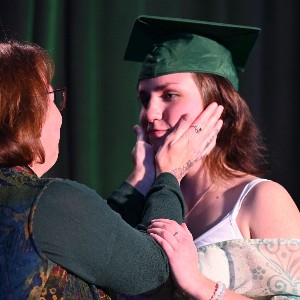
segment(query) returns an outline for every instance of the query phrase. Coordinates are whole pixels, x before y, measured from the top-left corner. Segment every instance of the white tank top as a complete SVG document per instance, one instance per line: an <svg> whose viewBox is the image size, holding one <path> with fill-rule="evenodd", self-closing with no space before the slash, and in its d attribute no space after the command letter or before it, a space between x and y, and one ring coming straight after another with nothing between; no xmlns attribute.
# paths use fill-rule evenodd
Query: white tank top
<svg viewBox="0 0 300 300"><path fill-rule="evenodd" d="M207 245L219 242L236 239L244 239L238 227L236 222L236 218L241 207L243 201L246 196L253 187L257 184L264 181L268 181L270 180L258 178L254 180L247 184L243 190L232 211L227 214L220 222L203 234L196 239L195 238L194 242L197 248Z"/></svg>

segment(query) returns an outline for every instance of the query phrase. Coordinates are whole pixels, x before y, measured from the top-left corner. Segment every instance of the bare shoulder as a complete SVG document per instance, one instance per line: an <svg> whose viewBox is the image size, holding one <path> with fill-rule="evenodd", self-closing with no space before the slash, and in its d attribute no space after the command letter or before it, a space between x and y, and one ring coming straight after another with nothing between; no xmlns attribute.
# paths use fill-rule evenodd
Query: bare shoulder
<svg viewBox="0 0 300 300"><path fill-rule="evenodd" d="M291 197L287 190L281 185L279 183L272 181L262 181L254 186L249 193L247 197L251 199L251 201L247 201L249 205L255 206L258 205L267 205L267 206L271 204L276 205L276 203L280 204L281 206L286 204L288 205L289 204L293 206L297 206L296 205L294 201Z"/></svg>
<svg viewBox="0 0 300 300"><path fill-rule="evenodd" d="M284 238L300 238L300 215L297 206L286 189L281 185L272 181L264 181L254 186L245 199L244 207L249 224L250 233L252 238L273 238L277 237Z"/></svg>

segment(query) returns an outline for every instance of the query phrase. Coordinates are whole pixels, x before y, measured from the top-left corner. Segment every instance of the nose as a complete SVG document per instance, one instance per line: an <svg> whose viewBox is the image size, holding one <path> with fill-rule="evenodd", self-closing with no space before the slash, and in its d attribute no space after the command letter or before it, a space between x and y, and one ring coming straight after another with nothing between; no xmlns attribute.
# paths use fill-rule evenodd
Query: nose
<svg viewBox="0 0 300 300"><path fill-rule="evenodd" d="M144 116L147 121L148 122L152 123L156 120L161 120L163 115L163 106L160 100L154 97L152 97L149 101L147 107L144 108Z"/></svg>

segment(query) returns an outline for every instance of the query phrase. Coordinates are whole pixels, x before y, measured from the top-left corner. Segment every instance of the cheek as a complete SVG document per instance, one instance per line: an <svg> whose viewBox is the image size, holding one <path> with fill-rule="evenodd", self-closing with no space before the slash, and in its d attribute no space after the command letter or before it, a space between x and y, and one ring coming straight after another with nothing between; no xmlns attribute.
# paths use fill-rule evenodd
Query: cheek
<svg viewBox="0 0 300 300"><path fill-rule="evenodd" d="M199 98L195 98L198 100L194 101L189 101L173 107L171 107L166 111L165 118L168 123L172 126L174 126L179 120L183 115L186 115L193 120L197 118L198 115L202 112L203 108L203 106L200 101Z"/></svg>
<svg viewBox="0 0 300 300"><path fill-rule="evenodd" d="M51 141L56 143L60 138L60 130L62 123L62 119L61 115L58 111L52 110L48 118L47 123L46 121L44 125L44 129L47 133L46 134L49 138L49 140L51 136Z"/></svg>
<svg viewBox="0 0 300 300"><path fill-rule="evenodd" d="M194 119L198 117L199 115L203 110L203 105L201 101L200 100L196 102L195 101L194 105L191 106L190 110L190 114Z"/></svg>
<svg viewBox="0 0 300 300"><path fill-rule="evenodd" d="M190 101L186 104L185 111L192 119L196 119L203 110L204 108L203 101L198 91L195 91L190 97Z"/></svg>
<svg viewBox="0 0 300 300"><path fill-rule="evenodd" d="M54 125L57 130L60 131L60 130L62 123L62 114L61 116L60 112L57 111L55 125Z"/></svg>

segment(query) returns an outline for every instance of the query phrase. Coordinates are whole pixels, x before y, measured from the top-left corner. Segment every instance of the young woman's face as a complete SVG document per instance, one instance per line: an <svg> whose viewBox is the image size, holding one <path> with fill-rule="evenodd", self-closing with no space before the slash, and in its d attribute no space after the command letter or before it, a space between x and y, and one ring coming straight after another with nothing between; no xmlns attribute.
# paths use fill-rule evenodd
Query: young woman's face
<svg viewBox="0 0 300 300"><path fill-rule="evenodd" d="M149 143L150 143L156 152L163 142L171 128L179 121L180 117L186 114L195 119L203 109L203 103L201 94L193 78L191 73L175 73L154 78L141 80L138 86L138 97L142 107L140 113L140 122L147 135Z"/></svg>

